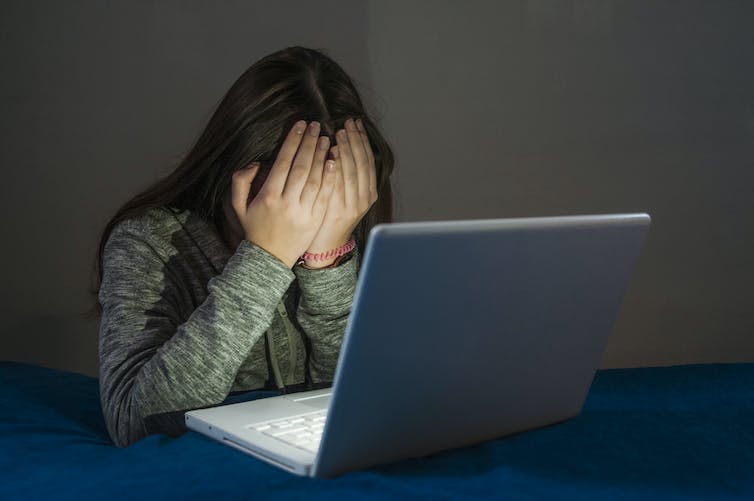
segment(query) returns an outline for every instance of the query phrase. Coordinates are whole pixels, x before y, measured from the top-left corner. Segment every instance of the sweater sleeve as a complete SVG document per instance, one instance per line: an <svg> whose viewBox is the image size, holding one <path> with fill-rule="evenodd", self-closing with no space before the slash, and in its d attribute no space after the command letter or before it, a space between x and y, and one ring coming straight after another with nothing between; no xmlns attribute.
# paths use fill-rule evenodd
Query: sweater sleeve
<svg viewBox="0 0 754 501"><path fill-rule="evenodd" d="M186 318L178 310L185 293L165 266L169 256L154 239L146 223L135 219L120 222L113 230L104 248L103 275L99 296L103 311L99 333L99 379L101 403L109 434L118 447L125 447L150 434L159 433L177 436L186 431L183 413L187 410L220 404L227 397L240 367L255 343L264 342L263 335L271 324L275 307L295 277L293 271L279 259L248 240L243 240L220 273L208 281L206 299Z"/></svg>
<svg viewBox="0 0 754 501"><path fill-rule="evenodd" d="M296 320L307 337L310 348L308 363L309 376L312 383L332 382L354 297L360 264L360 256L358 247L354 247L352 257L347 261L332 268L308 269L297 266L293 268L300 290L300 294L296 311Z"/></svg>

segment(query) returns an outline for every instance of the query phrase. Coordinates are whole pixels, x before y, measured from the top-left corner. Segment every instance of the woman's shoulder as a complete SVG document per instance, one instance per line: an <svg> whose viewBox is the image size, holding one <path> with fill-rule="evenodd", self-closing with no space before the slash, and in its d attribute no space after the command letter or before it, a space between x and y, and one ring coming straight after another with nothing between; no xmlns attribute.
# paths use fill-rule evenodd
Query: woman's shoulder
<svg viewBox="0 0 754 501"><path fill-rule="evenodd" d="M147 209L140 213L119 221L113 228L111 236L115 238L124 238L138 239L159 247L163 250L169 246L174 233L182 228L182 224L190 215L190 210L180 210L171 206L160 206Z"/></svg>

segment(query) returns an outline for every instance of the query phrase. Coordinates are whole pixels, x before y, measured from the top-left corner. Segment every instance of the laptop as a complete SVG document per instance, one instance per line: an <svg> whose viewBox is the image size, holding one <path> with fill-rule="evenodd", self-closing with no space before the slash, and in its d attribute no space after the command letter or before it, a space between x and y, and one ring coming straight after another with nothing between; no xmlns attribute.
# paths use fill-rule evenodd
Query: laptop
<svg viewBox="0 0 754 501"><path fill-rule="evenodd" d="M292 473L312 477L333 477L346 472L424 456L562 422L580 414L638 260L650 223L650 215L641 213L384 223L372 227L362 261L332 386L185 412L186 427Z"/></svg>

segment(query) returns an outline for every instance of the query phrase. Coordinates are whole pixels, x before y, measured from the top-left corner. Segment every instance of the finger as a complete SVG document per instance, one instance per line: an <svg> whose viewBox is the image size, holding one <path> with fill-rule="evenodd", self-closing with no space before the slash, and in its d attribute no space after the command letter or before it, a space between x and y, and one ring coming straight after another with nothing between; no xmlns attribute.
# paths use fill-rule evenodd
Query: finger
<svg viewBox="0 0 754 501"><path fill-rule="evenodd" d="M360 135L366 151L369 165L369 181L370 193L376 193L377 189L376 182L376 163L373 151L364 125L362 119L357 119L357 128L360 132Z"/></svg>
<svg viewBox="0 0 754 501"><path fill-rule="evenodd" d="M345 187L343 175L342 165L339 159L338 159L335 164L336 179L333 193L332 198L333 205L340 210L345 206Z"/></svg>
<svg viewBox="0 0 754 501"><path fill-rule="evenodd" d="M315 201L312 208L312 213L318 217L323 217L328 208L335 184L336 172L337 167L334 161L328 160L325 164L321 185Z"/></svg>
<svg viewBox="0 0 754 501"><path fill-rule="evenodd" d="M320 189L323 175L323 171L326 166L324 165L329 146L329 137L321 135L318 139L317 145L308 179L310 184L304 187L301 194L300 203L310 209Z"/></svg>
<svg viewBox="0 0 754 501"><path fill-rule="evenodd" d="M267 180L260 193L264 192L279 196L282 194L290 169L303 137L306 121L300 119L292 127L283 143L275 161L271 169Z"/></svg>
<svg viewBox="0 0 754 501"><path fill-rule="evenodd" d="M286 184L283 190L282 197L300 204L301 196L312 168L313 157L315 153L321 127L319 121L311 121L304 134L304 138L297 152L288 176Z"/></svg>
<svg viewBox="0 0 754 501"><path fill-rule="evenodd" d="M366 169L368 162L366 151L362 142L361 137L353 119L349 118L345 123L348 137L348 141L356 175L357 182L356 191L359 200L364 200L368 199L369 193L369 175Z"/></svg>
<svg viewBox="0 0 754 501"><path fill-rule="evenodd" d="M238 216L246 214L249 198L249 193L252 182L259 170L259 164L254 163L233 173L232 178L232 183L231 204Z"/></svg>
<svg viewBox="0 0 754 501"><path fill-rule="evenodd" d="M345 206L355 206L357 202L358 190L358 172L354 164L347 137L346 130L341 130L336 134L337 148L333 153L340 161L342 170L345 194Z"/></svg>
<svg viewBox="0 0 754 501"><path fill-rule="evenodd" d="M375 163L375 159L371 145L364 125L362 120L358 118L357 122L357 127L368 158L369 162L373 164Z"/></svg>
<svg viewBox="0 0 754 501"><path fill-rule="evenodd" d="M368 161L366 150L363 143L361 134L358 130L353 119L346 120L346 128L348 135L348 139L355 165L360 166L367 165Z"/></svg>

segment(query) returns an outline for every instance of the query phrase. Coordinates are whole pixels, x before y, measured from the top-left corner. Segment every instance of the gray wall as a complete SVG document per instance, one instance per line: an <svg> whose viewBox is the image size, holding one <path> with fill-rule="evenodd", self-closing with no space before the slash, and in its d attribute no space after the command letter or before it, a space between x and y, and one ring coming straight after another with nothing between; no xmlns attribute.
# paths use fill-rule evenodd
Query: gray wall
<svg viewBox="0 0 754 501"><path fill-rule="evenodd" d="M754 12L751 2L552 0L493 2L409 2L395 0L362 2L255 2L4 2L0 8L2 125L0 155L4 277L0 357L97 375L97 324L76 315L90 304L87 289L98 238L107 219L122 202L171 169L198 134L226 89L255 59L294 43L328 50L360 84L365 99L396 150L397 221L649 211L654 225L602 362L604 368L710 362L754 361L752 234L754 214L749 194L754 180L754 43L749 29Z"/></svg>

